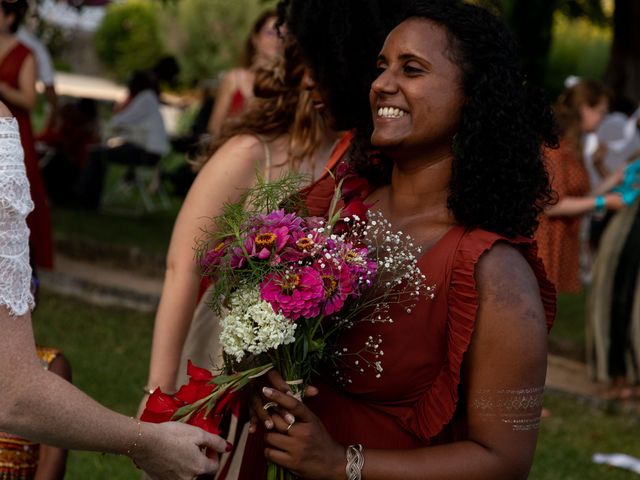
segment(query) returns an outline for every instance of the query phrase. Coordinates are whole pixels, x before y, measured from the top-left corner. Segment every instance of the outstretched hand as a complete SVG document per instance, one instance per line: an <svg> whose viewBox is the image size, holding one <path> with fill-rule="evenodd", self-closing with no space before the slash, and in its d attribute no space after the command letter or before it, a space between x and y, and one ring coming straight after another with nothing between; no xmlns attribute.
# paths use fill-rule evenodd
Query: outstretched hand
<svg viewBox="0 0 640 480"><path fill-rule="evenodd" d="M132 460L154 480L192 480L200 475L216 473L219 467L218 454L231 450L231 445L219 436L210 434L199 428L176 422L170 422L158 424L147 423L143 422L141 439L131 453Z"/></svg>
<svg viewBox="0 0 640 480"><path fill-rule="evenodd" d="M293 396L265 386L262 391L267 402L274 402L278 407L279 411L285 411L293 418L285 418L276 412L271 415L274 428L265 435L266 444L265 455L267 459L288 469L300 477L310 479L321 479L344 478L345 474L346 459L345 448L333 440L321 422L310 409Z"/></svg>

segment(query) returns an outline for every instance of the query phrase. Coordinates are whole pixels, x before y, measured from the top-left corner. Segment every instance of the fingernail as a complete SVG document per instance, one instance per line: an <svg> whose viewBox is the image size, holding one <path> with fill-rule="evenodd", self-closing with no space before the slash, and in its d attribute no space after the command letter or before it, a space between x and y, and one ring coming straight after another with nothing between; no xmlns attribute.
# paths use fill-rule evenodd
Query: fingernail
<svg viewBox="0 0 640 480"><path fill-rule="evenodd" d="M272 421L270 420L265 420L265 427L270 430L271 429L272 429L274 425Z"/></svg>
<svg viewBox="0 0 640 480"><path fill-rule="evenodd" d="M295 422L295 418L292 414L288 413L286 413L284 418L288 424L292 424Z"/></svg>
<svg viewBox="0 0 640 480"><path fill-rule="evenodd" d="M249 433L255 433L256 431L256 427L255 425L251 425L248 430Z"/></svg>
<svg viewBox="0 0 640 480"><path fill-rule="evenodd" d="M233 448L233 445L229 442L227 440L226 444L226 448L225 451L227 452L231 452Z"/></svg>
<svg viewBox="0 0 640 480"><path fill-rule="evenodd" d="M271 388L267 387L263 387L262 392L263 390L263 394L267 396L271 396L273 392L273 390Z"/></svg>

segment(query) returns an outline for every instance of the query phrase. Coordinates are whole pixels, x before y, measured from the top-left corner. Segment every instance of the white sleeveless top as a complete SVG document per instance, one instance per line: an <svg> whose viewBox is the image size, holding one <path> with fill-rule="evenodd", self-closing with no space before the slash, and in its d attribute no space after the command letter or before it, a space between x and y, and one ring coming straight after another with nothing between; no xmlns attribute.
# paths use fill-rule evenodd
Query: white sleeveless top
<svg viewBox="0 0 640 480"><path fill-rule="evenodd" d="M31 290L31 268L29 262L29 230L26 224L26 216L34 209L26 174L23 149L21 145L17 121L11 117L0 117L0 305L6 307L11 315L19 316L24 314L35 305Z"/></svg>

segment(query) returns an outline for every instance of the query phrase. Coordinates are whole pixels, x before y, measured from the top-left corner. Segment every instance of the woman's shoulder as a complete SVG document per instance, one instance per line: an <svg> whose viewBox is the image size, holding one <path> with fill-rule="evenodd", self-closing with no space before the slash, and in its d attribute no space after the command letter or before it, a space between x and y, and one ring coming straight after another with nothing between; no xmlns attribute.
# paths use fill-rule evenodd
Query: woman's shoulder
<svg viewBox="0 0 640 480"><path fill-rule="evenodd" d="M521 298L520 306L524 308L528 302L542 302L546 324L550 329L555 316L556 291L547 276L542 261L538 256L536 243L533 239L520 236L510 237L482 229L469 229L461 238L454 257L452 269L452 301L466 304L468 308L459 310L467 311L469 317L475 320L477 312L479 297L488 291L497 293L501 291Z"/></svg>
<svg viewBox="0 0 640 480"><path fill-rule="evenodd" d="M235 135L231 137L220 146L206 163L202 170L208 170L217 168L222 164L228 166L232 165L236 168L245 170L250 169L254 171L263 165L265 156L265 148L263 140L256 136L248 133Z"/></svg>

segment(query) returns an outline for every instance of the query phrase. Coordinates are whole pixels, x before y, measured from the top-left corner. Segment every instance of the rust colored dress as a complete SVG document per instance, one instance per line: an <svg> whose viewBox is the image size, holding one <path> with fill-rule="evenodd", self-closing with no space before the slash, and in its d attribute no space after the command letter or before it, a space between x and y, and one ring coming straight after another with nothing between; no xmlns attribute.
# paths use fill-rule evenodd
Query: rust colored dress
<svg viewBox="0 0 640 480"><path fill-rule="evenodd" d="M366 448L391 449L409 449L464 440L468 432L463 404L459 403L461 376L465 353L469 347L474 330L478 305L475 272L477 261L498 242L505 242L519 249L532 268L538 280L548 328L552 325L555 315L555 289L546 277L533 240L522 237L510 239L494 233L478 229L469 230L456 225L419 259L419 265L429 285L435 285L435 298L421 300L410 314L398 305L391 305L392 324L360 323L342 336L339 347L352 352L360 350L369 337L382 338L382 373L378 379L373 369L365 369L364 374L344 368L339 375L350 377L350 382L339 384L330 373L312 382L320 388L320 395L304 400L321 420L333 438L342 445L361 444ZM261 434L250 435L240 478L244 480L266 478Z"/></svg>
<svg viewBox="0 0 640 480"><path fill-rule="evenodd" d="M35 148L34 139L29 111L10 103L7 99L2 99L15 117L18 123L25 161L27 178L29 179L31 196L34 203L34 210L27 216L27 224L30 230L30 237L29 241L34 262L39 267L53 269L53 244L51 218L44 183L38 165L38 160ZM0 81L7 83L13 88L17 88L19 75L24 61L31 55L31 51L21 43L17 43L13 49L0 61Z"/></svg>
<svg viewBox="0 0 640 480"><path fill-rule="evenodd" d="M539 251L549 277L560 293L577 293L581 291L582 287L579 274L580 246L580 229L581 217L549 217L543 214L540 219L540 225L536 234ZM588 173L581 158L573 152L567 142L562 140L558 149L546 151L547 165L553 190L557 192L558 200L568 197L582 197L589 194L590 186Z"/></svg>

